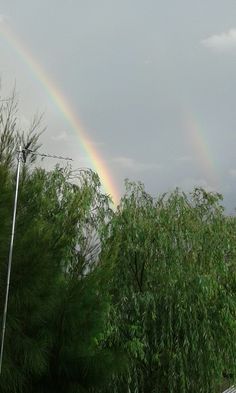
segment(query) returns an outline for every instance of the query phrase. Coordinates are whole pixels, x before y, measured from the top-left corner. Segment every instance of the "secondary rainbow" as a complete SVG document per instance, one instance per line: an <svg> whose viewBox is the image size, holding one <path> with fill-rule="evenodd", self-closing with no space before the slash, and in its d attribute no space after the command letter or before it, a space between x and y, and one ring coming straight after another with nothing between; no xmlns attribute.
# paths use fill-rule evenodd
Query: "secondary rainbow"
<svg viewBox="0 0 236 393"><path fill-rule="evenodd" d="M47 74L43 68L34 57L25 45L9 27L7 23L3 21L0 21L0 31L5 39L6 39L31 70L32 74L39 80L50 98L60 111L76 133L79 135L80 143L91 161L92 167L98 174L105 191L105 192L111 196L115 205L117 205L119 201L119 193L111 174L100 154L94 147L90 141L84 130L78 117L71 108L70 104L61 91Z"/></svg>
<svg viewBox="0 0 236 393"><path fill-rule="evenodd" d="M207 178L206 180L210 182L210 187L217 188L219 181L215 167L214 160L212 154L210 150L209 143L207 142L207 138L203 131L203 127L196 118L190 110L184 116L184 124L189 142L193 147L197 155L198 161L203 170L204 174Z"/></svg>

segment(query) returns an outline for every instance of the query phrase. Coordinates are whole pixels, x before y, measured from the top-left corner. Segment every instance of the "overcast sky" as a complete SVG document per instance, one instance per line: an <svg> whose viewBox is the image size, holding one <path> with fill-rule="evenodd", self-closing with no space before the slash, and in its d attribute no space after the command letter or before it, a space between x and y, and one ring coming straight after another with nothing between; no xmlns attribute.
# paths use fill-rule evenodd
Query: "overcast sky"
<svg viewBox="0 0 236 393"><path fill-rule="evenodd" d="M228 211L232 212L236 204L236 6L235 0L72 0L0 0L0 22L4 21L26 46L32 55L67 98L84 125L86 133L109 167L115 182L122 194L124 178L142 181L153 195L170 190L177 186L189 190L198 185L223 192ZM0 74L2 82L2 94L8 94L15 82L19 96L21 122L25 125L35 112L45 112L44 121L48 129L43 137L44 150L73 157L75 166L91 165L81 147L79 139L56 105L51 100L44 88L12 45L0 33Z"/></svg>

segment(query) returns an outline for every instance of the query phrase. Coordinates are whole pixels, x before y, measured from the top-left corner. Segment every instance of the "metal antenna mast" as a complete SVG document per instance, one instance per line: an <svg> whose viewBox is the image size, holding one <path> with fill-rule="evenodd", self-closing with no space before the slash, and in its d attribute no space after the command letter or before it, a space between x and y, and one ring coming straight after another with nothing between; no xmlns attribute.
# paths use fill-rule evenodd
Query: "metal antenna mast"
<svg viewBox="0 0 236 393"><path fill-rule="evenodd" d="M53 155L46 154L33 151L29 149L31 142L30 142L22 149L21 145L19 147L17 159L17 166L16 181L15 194L13 214L12 224L11 239L10 243L8 263L7 280L5 299L3 318L2 327L1 347L0 354L0 376L2 371L3 354L5 338L6 324L8 304L9 295L10 279L11 274L12 260L14 242L15 228L16 218L17 206L18 196L19 184L20 172L21 162L25 163L28 155L37 155L42 157L46 157L63 160L67 160L73 161L71 158Z"/></svg>

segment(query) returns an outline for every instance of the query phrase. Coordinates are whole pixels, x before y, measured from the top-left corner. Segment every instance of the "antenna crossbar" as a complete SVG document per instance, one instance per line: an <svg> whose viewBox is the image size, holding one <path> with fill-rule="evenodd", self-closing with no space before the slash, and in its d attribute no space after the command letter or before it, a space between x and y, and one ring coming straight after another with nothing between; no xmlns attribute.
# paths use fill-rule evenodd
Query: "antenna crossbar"
<svg viewBox="0 0 236 393"><path fill-rule="evenodd" d="M55 155L44 153L42 153L28 149L29 148L25 148L23 149L22 150L23 156L25 156L25 158L30 154L35 156L39 156L45 158L45 157L50 158L56 159L69 161L73 161L73 159L69 157L59 156L60 155Z"/></svg>
<svg viewBox="0 0 236 393"><path fill-rule="evenodd" d="M62 160L73 161L73 159L69 157L60 156L48 154L46 153L42 153L34 151L32 151L28 149L27 150L31 155L35 155L38 156L51 158L58 159Z"/></svg>

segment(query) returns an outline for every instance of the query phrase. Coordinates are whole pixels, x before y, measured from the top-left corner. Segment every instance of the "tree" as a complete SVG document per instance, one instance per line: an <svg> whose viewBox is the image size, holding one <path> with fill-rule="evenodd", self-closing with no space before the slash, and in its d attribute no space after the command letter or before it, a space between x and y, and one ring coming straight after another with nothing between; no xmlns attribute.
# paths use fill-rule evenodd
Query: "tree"
<svg viewBox="0 0 236 393"><path fill-rule="evenodd" d="M18 111L18 104L15 89L14 89L11 96L7 98L0 99L0 164L5 167L13 169L15 166L16 151L19 146L20 145L24 146L30 142L31 149L36 151L41 145L38 143L40 135L45 131L45 128L41 126L42 122L42 115L35 115L26 132L22 132L20 129L19 123L17 115ZM31 163L35 161L36 157L33 155L29 157L28 162Z"/></svg>
<svg viewBox="0 0 236 393"><path fill-rule="evenodd" d="M99 348L98 340L103 324L104 315L107 305L98 293L96 281L96 269L99 259L100 246L104 228L110 213L109 198L101 193L98 176L91 171L74 171L69 167L57 167L49 172L40 168L32 167L28 164L23 166L21 174L9 301L3 365L0 386L1 392L62 392L89 391L99 382L107 380L108 364L112 364L110 351ZM4 142L1 146L0 167L0 293L5 294L8 253L10 237L13 201L15 185L15 153L18 142L32 140L32 147L36 150L38 143L38 134L33 131L25 136L17 132L16 121L12 107L8 105L2 108L2 127L0 127L0 139ZM4 296L0 297L0 309L3 310Z"/></svg>
<svg viewBox="0 0 236 393"><path fill-rule="evenodd" d="M110 224L110 237L103 254L110 272L107 289L110 293L112 304L107 330L106 346L119 346L128 354L130 361L127 374L114 380L114 391L123 392L212 392L221 381L225 372L235 376L236 353L235 284L235 219L226 218L220 203L221 196L197 188L189 196L177 190L171 194L163 195L155 201L151 196L147 194L141 184L128 183L127 192Z"/></svg>
<svg viewBox="0 0 236 393"><path fill-rule="evenodd" d="M82 391L100 383L103 375L105 380L108 374L108 363L111 367L111 353L99 348L96 337L101 334L106 306L98 290L95 268L99 255L86 255L83 247L85 243L83 222L87 224L86 230L89 237L88 225L92 226L93 235L96 231L96 241L98 241L103 219L107 218L106 213L107 199L101 194L100 201L97 188L98 184L84 174L80 186L76 186L68 180L71 173L69 169L58 168L48 173L41 169L37 169L25 176L20 185L14 252L6 335L3 371L1 382L1 391L28 391L59 392ZM7 218L0 228L0 238L4 238L0 252L1 284L0 289L3 294L5 287L8 247L6 247L8 235L10 237L10 220L11 204L3 208ZM95 219L96 205L100 211ZM12 187L5 194L10 195ZM3 310L3 297L0 305Z"/></svg>

